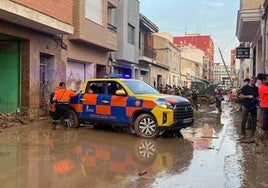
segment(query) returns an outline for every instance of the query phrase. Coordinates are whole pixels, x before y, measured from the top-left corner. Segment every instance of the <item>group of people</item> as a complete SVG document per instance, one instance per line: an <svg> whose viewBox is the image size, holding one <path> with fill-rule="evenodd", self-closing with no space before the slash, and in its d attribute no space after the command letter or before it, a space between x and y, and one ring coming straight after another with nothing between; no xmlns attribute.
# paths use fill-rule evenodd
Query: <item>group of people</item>
<svg viewBox="0 0 268 188"><path fill-rule="evenodd" d="M223 94L224 96L224 93L222 87L218 86L215 90L214 95L216 102L216 107L218 110L218 112L222 112L221 103L224 99ZM191 92L191 97L193 105L196 110L198 110L199 105L198 102L198 96L199 92L197 88L193 87L192 91Z"/></svg>
<svg viewBox="0 0 268 188"><path fill-rule="evenodd" d="M266 146L263 142L264 137L268 129L268 75L266 74L259 73L256 78L253 76L248 80L245 79L245 84L241 89L239 92L239 97L242 101L243 108L242 110L243 114L241 124L241 134L242 138L245 138L246 134L246 128L251 129L253 137L255 134L255 143L258 145ZM250 115L251 117L251 123L252 121L251 127L246 127L246 122ZM257 125L257 121L258 123L259 121L258 126Z"/></svg>
<svg viewBox="0 0 268 188"><path fill-rule="evenodd" d="M188 92L189 90L187 87L183 86L182 87L180 86L173 85L173 86L166 84L167 85L159 84L161 85L157 85L157 87L155 87L160 93L169 94L181 96L185 95L185 92Z"/></svg>

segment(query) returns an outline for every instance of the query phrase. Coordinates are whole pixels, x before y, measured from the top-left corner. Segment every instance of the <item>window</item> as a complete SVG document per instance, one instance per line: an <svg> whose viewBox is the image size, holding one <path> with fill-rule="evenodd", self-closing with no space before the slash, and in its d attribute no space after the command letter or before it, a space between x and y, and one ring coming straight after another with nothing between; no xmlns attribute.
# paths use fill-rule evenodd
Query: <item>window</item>
<svg viewBox="0 0 268 188"><path fill-rule="evenodd" d="M101 25L102 25L102 5L103 7L102 2L104 0L85 0L85 17L90 20Z"/></svg>
<svg viewBox="0 0 268 188"><path fill-rule="evenodd" d="M86 88L87 93L94 94L104 94L104 86L103 82L88 82L87 85L87 90Z"/></svg>
<svg viewBox="0 0 268 188"><path fill-rule="evenodd" d="M134 44L135 31L135 27L129 24L128 25L128 43L133 44Z"/></svg>
<svg viewBox="0 0 268 188"><path fill-rule="evenodd" d="M123 89L121 85L120 85L116 82L107 82L107 86L108 94L111 95L115 95L116 91L120 89Z"/></svg>

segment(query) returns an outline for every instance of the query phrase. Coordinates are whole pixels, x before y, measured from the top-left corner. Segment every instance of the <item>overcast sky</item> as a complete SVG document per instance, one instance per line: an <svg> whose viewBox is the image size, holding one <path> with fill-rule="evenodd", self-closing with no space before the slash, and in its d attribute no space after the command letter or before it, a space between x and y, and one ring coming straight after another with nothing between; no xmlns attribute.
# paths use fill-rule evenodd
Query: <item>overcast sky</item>
<svg viewBox="0 0 268 188"><path fill-rule="evenodd" d="M159 28L159 32L166 32L173 36L184 36L187 31L188 34L197 33L204 35L210 35L214 43L215 62L222 63L222 62L218 48L220 48L226 63L229 64L230 60L230 50L235 48L239 43L236 37L236 31L237 13L240 4L240 0L140 0L140 12L155 24Z"/></svg>

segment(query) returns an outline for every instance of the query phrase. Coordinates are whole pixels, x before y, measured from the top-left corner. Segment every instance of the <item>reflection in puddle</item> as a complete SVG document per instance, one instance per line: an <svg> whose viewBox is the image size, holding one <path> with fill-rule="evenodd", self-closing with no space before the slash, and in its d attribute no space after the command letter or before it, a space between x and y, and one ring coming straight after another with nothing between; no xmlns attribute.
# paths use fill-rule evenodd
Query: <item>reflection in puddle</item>
<svg viewBox="0 0 268 188"><path fill-rule="evenodd" d="M229 123L231 120L227 112L220 114L214 114L210 116L214 118L198 116L202 120L202 124L197 125L197 127L185 129L182 132L184 138L190 140L193 144L194 149L193 158L190 165L180 174L171 174L168 176L159 176L153 184L152 187L220 187L241 187L241 167L240 162L242 158L242 152L240 146L237 146L235 141L232 136L235 132L234 126Z"/></svg>
<svg viewBox="0 0 268 188"><path fill-rule="evenodd" d="M0 171L0 178L1 182L5 182L5 187L79 187L83 186L92 187L118 187L119 184L122 187L142 187L151 185L159 175L174 174L183 172L188 166L192 160L193 152L192 143L182 138L174 138L142 139L135 136L110 132L99 131L85 128L83 129L67 131L61 130L53 131L45 129L38 129L28 130L16 136L18 138L13 140L13 144L9 144L2 153L8 153L4 155L0 155L0 167L6 171Z"/></svg>
<svg viewBox="0 0 268 188"><path fill-rule="evenodd" d="M233 136L236 130L232 124L232 117L228 114L226 108L222 114L203 112L198 114L198 121L196 121L195 126L187 129L183 129L181 133L175 132L169 132L156 139L142 139L132 135L110 131L97 130L86 127L75 130L65 131L63 130L51 131L50 126L38 125L38 128L25 127L11 134L7 135L2 134L0 140L0 179L2 187L86 187L110 187L208 187L241 187L241 168L240 163L242 156L241 148L237 146Z"/></svg>

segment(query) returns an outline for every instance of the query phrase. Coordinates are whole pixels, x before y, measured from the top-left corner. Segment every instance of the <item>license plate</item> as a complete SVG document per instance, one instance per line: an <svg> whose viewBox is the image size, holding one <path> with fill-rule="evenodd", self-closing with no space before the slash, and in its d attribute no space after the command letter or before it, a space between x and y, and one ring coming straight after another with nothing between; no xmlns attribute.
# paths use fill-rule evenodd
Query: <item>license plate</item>
<svg viewBox="0 0 268 188"><path fill-rule="evenodd" d="M185 118L187 119L183 119L183 124L187 123L191 123L192 122L192 118Z"/></svg>

